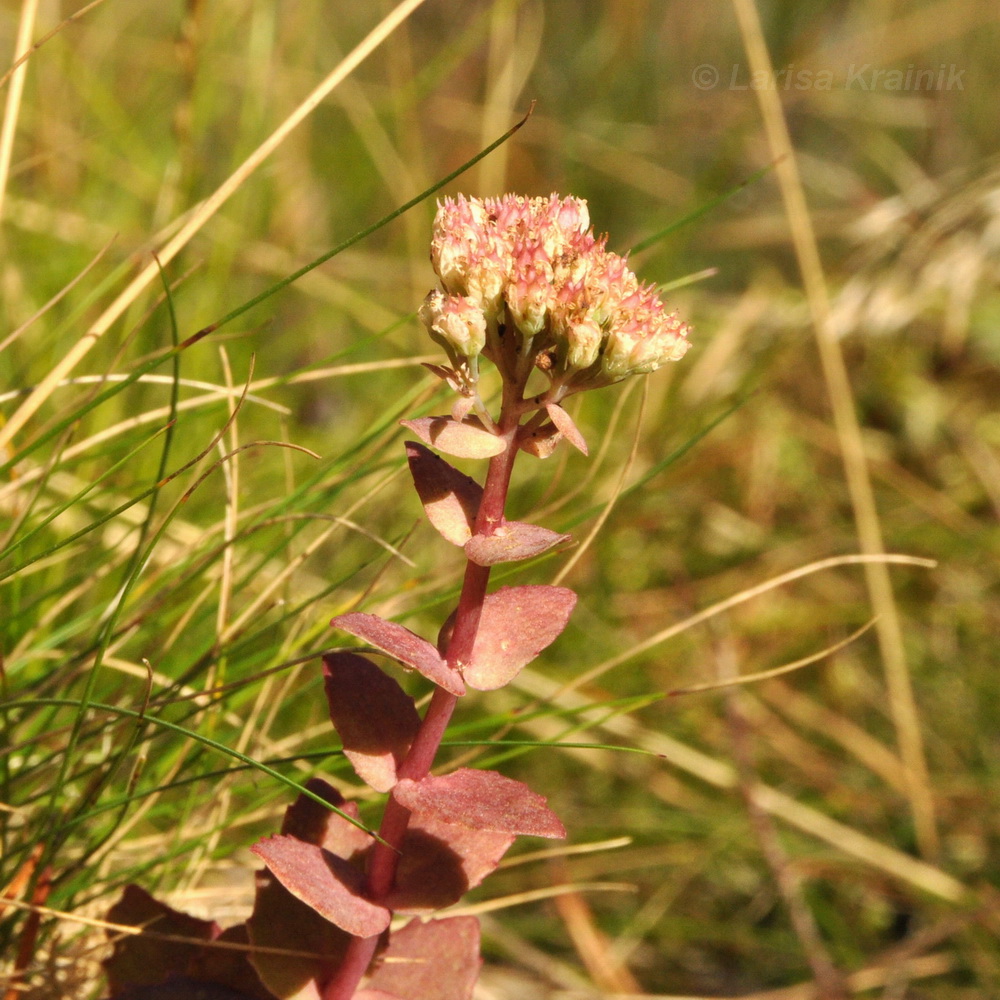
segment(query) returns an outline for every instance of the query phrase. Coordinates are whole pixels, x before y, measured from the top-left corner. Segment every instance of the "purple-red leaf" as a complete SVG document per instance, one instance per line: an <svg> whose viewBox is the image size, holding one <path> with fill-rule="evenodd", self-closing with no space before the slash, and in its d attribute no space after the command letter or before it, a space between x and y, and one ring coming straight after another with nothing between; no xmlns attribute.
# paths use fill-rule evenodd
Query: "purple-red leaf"
<svg viewBox="0 0 1000 1000"><path fill-rule="evenodd" d="M358 820L359 814L357 803L347 803L337 790L320 778L312 778L304 786L339 809L339 813L326 808L313 799L301 794L296 799L293 804L286 809L280 832L319 846L347 860L370 847L373 841L367 833L343 817Z"/></svg>
<svg viewBox="0 0 1000 1000"><path fill-rule="evenodd" d="M249 948L245 950L213 946L228 944L249 945L249 936L246 924L239 924L226 930L191 963L188 970L190 976L198 985L200 989L178 994L178 1000L189 1000L193 997L205 996L205 1000L216 1000L216 993L204 992L206 983L233 990L232 998L240 997L244 1000L274 1000L274 994L263 986L249 959ZM230 994L220 992L217 1000L222 1000Z"/></svg>
<svg viewBox="0 0 1000 1000"><path fill-rule="evenodd" d="M263 869L256 874L256 895L254 913L246 923L251 943L262 949L280 949L301 954L280 954L270 950L251 951L250 961L262 981L275 997L285 1000L321 1000L317 984L331 975L341 962L351 939L350 935L336 926L290 893L269 870Z"/></svg>
<svg viewBox="0 0 1000 1000"><path fill-rule="evenodd" d="M480 936L478 920L473 917L452 917L425 922L415 920L391 934L382 962L366 985L366 990L375 994L372 1000L383 1000L378 991L403 1000L471 1000L482 960L479 956Z"/></svg>
<svg viewBox="0 0 1000 1000"><path fill-rule="evenodd" d="M461 423L449 416L435 416L399 421L402 425L413 431L423 442L447 454L463 458L489 458L505 450L504 440L484 427L479 419L471 416Z"/></svg>
<svg viewBox="0 0 1000 1000"><path fill-rule="evenodd" d="M442 822L467 826L473 829L552 838L565 838L566 831L559 819L546 807L546 799L523 784L496 772L463 768L444 776L430 776L418 781L403 779L395 787L394 794L399 803L408 809L432 815Z"/></svg>
<svg viewBox="0 0 1000 1000"><path fill-rule="evenodd" d="M548 415L554 425L567 441L579 450L585 455L589 454L586 442L569 413L559 405L555 403L548 403L545 408Z"/></svg>
<svg viewBox="0 0 1000 1000"><path fill-rule="evenodd" d="M461 546L471 537L483 490L475 481L417 442L407 441L406 448L410 471L419 497L432 526L449 542Z"/></svg>
<svg viewBox="0 0 1000 1000"><path fill-rule="evenodd" d="M420 726L420 718L413 701L396 682L369 660L355 654L343 652L324 655L324 681L332 721L341 739L345 754L359 776L377 791L387 792L395 785L397 769L402 762Z"/></svg>
<svg viewBox="0 0 1000 1000"><path fill-rule="evenodd" d="M378 989L364 989L354 993L353 1000L403 1000L394 994L390 994Z"/></svg>
<svg viewBox="0 0 1000 1000"><path fill-rule="evenodd" d="M286 1000L321 1000L317 983L328 977L341 961L351 936L292 894L267 868L257 872L255 909L246 926L252 944L259 947L311 953L314 957L276 953L262 950L251 952L250 961L257 974L273 996ZM321 779L313 778L306 783L308 789L338 808L342 816L301 793L285 813L280 833L329 852L347 861L357 858L371 847L371 837L348 820L359 818L357 803L345 801L338 791Z"/></svg>
<svg viewBox="0 0 1000 1000"><path fill-rule="evenodd" d="M576 594L567 588L538 585L503 587L486 596L470 662L462 665L462 674L468 686L480 690L492 690L503 686L515 677L519 671L562 632L576 603Z"/></svg>
<svg viewBox="0 0 1000 1000"><path fill-rule="evenodd" d="M388 926L391 916L388 910L365 899L363 895L364 875L346 861L317 846L286 835L278 835L255 843L250 849L262 859L276 878L298 899L305 903L322 916L354 936L369 937L379 934Z"/></svg>
<svg viewBox="0 0 1000 1000"><path fill-rule="evenodd" d="M418 810L413 812L403 844L394 889L385 903L395 912L424 913L444 908L456 902L471 888L476 886L495 869L516 837L511 833L475 829L461 824L444 822L434 814Z"/></svg>
<svg viewBox="0 0 1000 1000"><path fill-rule="evenodd" d="M333 618L330 624L362 639L396 659L405 666L412 668L450 693L462 696L465 692L465 686L460 675L447 664L433 645L398 623L389 622L377 616L363 613L350 613Z"/></svg>
<svg viewBox="0 0 1000 1000"><path fill-rule="evenodd" d="M248 951L214 946L227 943L248 944L245 924L240 924L219 934L217 925L173 910L135 886L127 886L122 897L108 915L110 921L144 928L152 932L147 936L116 935L113 956L104 963L114 1000L188 1000L196 996L205 1000L274 1000L274 994L264 988L248 959ZM166 940L158 935L174 936L191 940Z"/></svg>
<svg viewBox="0 0 1000 1000"><path fill-rule="evenodd" d="M164 982L172 975L184 974L201 949L200 942L214 941L222 929L213 922L199 919L180 912L160 902L138 886L130 884L125 886L120 898L108 911L106 919L112 923L146 928L156 933L191 939L190 943L180 940L166 940L151 936L116 936L112 955L103 963L112 993L143 986L152 986Z"/></svg>
<svg viewBox="0 0 1000 1000"><path fill-rule="evenodd" d="M540 526L514 521L503 521L490 536L474 535L465 543L464 548L469 559L481 566L490 566L495 564L532 558L569 539L569 535L561 534Z"/></svg>

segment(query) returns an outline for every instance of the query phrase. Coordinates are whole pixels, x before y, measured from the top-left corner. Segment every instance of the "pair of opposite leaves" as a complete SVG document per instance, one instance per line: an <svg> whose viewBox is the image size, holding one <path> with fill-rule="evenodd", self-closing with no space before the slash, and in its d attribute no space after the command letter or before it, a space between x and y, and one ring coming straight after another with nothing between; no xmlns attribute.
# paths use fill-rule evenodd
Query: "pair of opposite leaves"
<svg viewBox="0 0 1000 1000"><path fill-rule="evenodd" d="M454 902L495 868L517 834L565 837L562 823L528 787L494 772L463 768L442 777L400 778L398 772L422 723L414 702L396 682L366 658L350 652L334 652L324 657L324 678L331 716L347 757L360 777L377 791L390 792L413 816L402 850L396 888L383 904L365 899L361 860L371 845L357 825L356 805L346 806L340 817L331 815L326 822L333 834L306 839L289 830L253 846L280 887L320 916L353 936L370 937L385 931L394 912L425 912ZM562 632L577 599L567 588L543 586L502 587L484 599L477 636L469 662L452 667L434 645L399 624L364 613L341 614L330 623L363 640L457 697L469 686L486 691L504 686ZM407 442L407 456L417 492L432 524L449 541L464 548L470 559L482 565L528 558L566 540L567 536L519 522L504 522L488 537L473 534L483 489L419 443ZM377 990L361 996L380 1000Z"/></svg>
<svg viewBox="0 0 1000 1000"><path fill-rule="evenodd" d="M142 936L116 936L113 954L104 966L115 1000L320 1000L320 986L339 964L351 936L301 900L266 869L258 873L255 912L247 922L223 930L214 921L202 920L169 908L138 887L130 884L107 915L109 922L144 928ZM354 1000L470 1000L480 967L478 921L472 917L447 917L434 920L413 920L388 934L375 969ZM301 796L286 811L281 835L297 842L351 858L353 849L369 845L367 836L314 799ZM312 794L356 818L357 807L320 779L312 779L306 786Z"/></svg>
<svg viewBox="0 0 1000 1000"><path fill-rule="evenodd" d="M323 782L311 783L336 809L335 814L302 797L288 810L281 834L253 847L269 868L259 878L257 907L249 923L224 932L213 922L195 921L203 941L253 942L259 947L309 943L329 961L345 946L346 935L369 937L386 931L393 911L427 912L453 902L493 870L517 834L565 837L561 822L528 787L493 772L462 769L440 778L397 781L397 771L421 723L412 699L371 661L346 651L324 657L324 675L332 719L356 773L377 791L390 791L414 816L400 869L397 892L383 907L364 898L360 862L372 844L358 822L357 810ZM465 693L465 683L485 691L505 685L564 629L577 597L566 588L531 586L501 589L485 598L480 628L469 663L455 671L432 645L400 625L364 613L340 616L332 623L378 648L456 696ZM193 988L210 1000L250 996L229 986L250 987L254 996L313 998L324 963L257 953L252 972L244 955L197 951L188 964L207 978L190 979L172 945L153 943L153 953L146 957L142 939L127 939L109 963L109 976L121 1000L167 1000ZM356 996L360 1000L467 1000L479 968L478 922L468 917L425 922L413 921L390 936L386 961ZM480 565L531 558L569 537L530 524L504 522L488 537L473 534L483 488L418 443L406 442L408 460L417 491L433 527ZM444 417L404 422L425 441L460 457L490 457L503 447L495 436L471 423ZM152 919L182 922L189 934L191 921L131 885L108 917L137 925ZM585 452L586 445L561 407L549 406L554 431L520 443L529 452L546 456L562 433ZM181 973L160 984L143 977L159 967Z"/></svg>

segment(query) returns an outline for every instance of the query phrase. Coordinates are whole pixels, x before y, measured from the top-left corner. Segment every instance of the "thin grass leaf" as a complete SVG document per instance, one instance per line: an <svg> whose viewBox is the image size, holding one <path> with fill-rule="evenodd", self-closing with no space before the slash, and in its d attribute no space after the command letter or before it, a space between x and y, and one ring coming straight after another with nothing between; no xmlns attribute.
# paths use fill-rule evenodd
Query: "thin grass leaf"
<svg viewBox="0 0 1000 1000"><path fill-rule="evenodd" d="M195 336L200 337L214 332L283 289L314 269L363 240L436 193L509 139L526 123L533 110L533 104L526 114L499 138L447 175L381 219L338 244L330 250L198 332Z"/></svg>
<svg viewBox="0 0 1000 1000"><path fill-rule="evenodd" d="M216 752L237 759L246 766L265 774L298 793L326 806L356 827L375 839L380 840L377 833L330 804L321 796L270 767L220 742L166 720L149 715L141 716L138 711L98 702L84 702L78 699L56 698L20 699L0 704L0 712L7 713L35 707L71 708L78 711L85 705L86 709L137 720L141 718L148 724L180 735L186 739L199 743Z"/></svg>

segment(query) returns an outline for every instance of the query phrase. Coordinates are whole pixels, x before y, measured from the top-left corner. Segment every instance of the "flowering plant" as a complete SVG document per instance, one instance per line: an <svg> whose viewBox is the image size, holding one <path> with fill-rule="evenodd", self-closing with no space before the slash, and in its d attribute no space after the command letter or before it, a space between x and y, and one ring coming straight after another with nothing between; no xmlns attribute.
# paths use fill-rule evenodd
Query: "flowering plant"
<svg viewBox="0 0 1000 1000"><path fill-rule="evenodd" d="M159 936L120 939L106 965L114 1000L159 1000L192 995L217 1000L470 1000L480 964L478 921L466 916L422 918L454 903L494 869L517 836L564 837L565 829L540 795L497 772L463 768L438 776L430 771L452 713L467 689L490 690L504 686L563 631L577 599L572 590L555 586L510 586L487 592L492 565L535 557L569 539L542 526L506 519L505 503L514 461L520 451L547 458L563 438L586 453L585 439L561 404L568 395L654 370L686 353L688 329L592 230L585 201L573 198L445 199L435 219L431 258L442 287L428 294L418 314L433 339L445 349L448 364L428 366L458 394L450 414L402 421L418 440L405 443L411 477L428 519L445 540L464 549L466 566L459 602L434 644L396 623L360 612L338 615L331 624L364 643L362 649L338 649L322 657L325 689L332 722L358 778L388 797L377 837L360 823L357 807L317 778L288 810L280 833L252 847L267 867L258 875L255 911L246 923L227 930L179 913L130 885L108 916L115 923L151 927ZM435 689L423 718L400 685L363 652L372 650L423 676ZM482 356L494 364L503 384L498 413L492 414L478 391ZM490 459L482 487L429 449L459 457ZM397 927L394 917L414 918Z"/></svg>

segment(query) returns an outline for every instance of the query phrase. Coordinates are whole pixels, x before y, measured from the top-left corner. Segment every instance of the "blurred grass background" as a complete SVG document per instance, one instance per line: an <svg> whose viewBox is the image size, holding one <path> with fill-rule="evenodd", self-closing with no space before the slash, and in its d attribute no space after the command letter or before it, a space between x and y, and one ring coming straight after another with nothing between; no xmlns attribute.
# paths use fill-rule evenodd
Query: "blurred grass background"
<svg viewBox="0 0 1000 1000"><path fill-rule="evenodd" d="M510 510L592 542L582 551L516 570L516 580L548 583L574 558L564 582L582 595L569 630L512 688L464 702L455 739L484 740L513 722L512 737L636 746L658 757L605 750L532 750L501 765L546 793L571 832L569 854L525 855L469 897L487 912L482 997L710 996L1000 997L997 903L1000 751L996 689L1000 488L1000 165L997 160L1000 14L990 0L758 3L774 77L754 77L734 7L716 3L426 0L286 139L164 267L182 340L393 210L474 155L538 102L522 131L444 190L586 197L595 227L619 253L687 218L631 261L642 278L672 285L668 298L696 328L690 355L640 384L589 394L575 409L592 451L520 463ZM328 618L356 605L433 634L453 599L460 561L423 522L404 473L398 418L449 405L415 360L436 354L412 315L434 280L427 258L433 199L414 209L117 393L107 391L173 343L171 310L154 280L56 384L30 397L169 238L392 7L389 3L103 0L44 41L24 70L0 220L0 411L9 431L27 398L42 402L0 453L0 650L5 711L0 716L0 888L24 902L33 889L17 876L52 866L46 916L20 985L31 997L96 996L103 935L75 918L99 916L127 880L222 924L244 917L253 892L248 843L275 828L291 790L205 743L216 740L300 783L315 771L348 784L325 714L315 654L333 641ZM685 627L687 618L815 561L861 551L828 391L754 80L783 105L830 294L830 326L846 363L885 549L937 562L889 568L927 773L909 778L875 629L801 670L738 689L662 697L675 689L790 663L841 643L874 615L862 567L835 564L740 601ZM0 919L0 951L10 978L28 911L10 905ZM12 59L28 0L0 8L3 60ZM50 1L39 4L30 38L40 40L78 8Z"/></svg>

